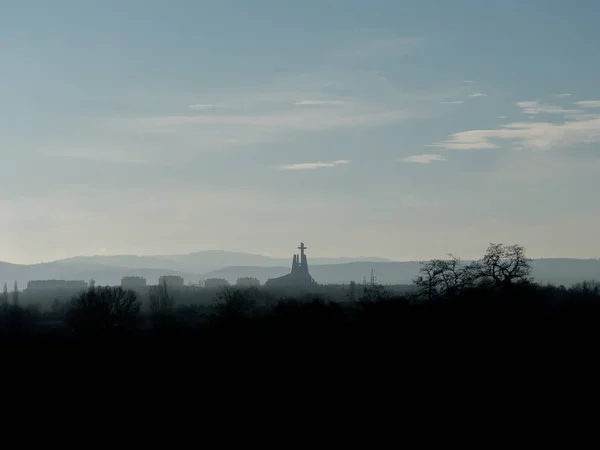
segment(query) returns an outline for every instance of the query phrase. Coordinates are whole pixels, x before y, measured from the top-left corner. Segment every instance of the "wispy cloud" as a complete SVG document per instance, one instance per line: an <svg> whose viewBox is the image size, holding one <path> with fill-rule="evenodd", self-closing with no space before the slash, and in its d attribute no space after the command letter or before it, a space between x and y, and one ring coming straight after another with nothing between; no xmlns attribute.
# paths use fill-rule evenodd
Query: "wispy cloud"
<svg viewBox="0 0 600 450"><path fill-rule="evenodd" d="M284 170L307 170L323 168L327 168L334 167L347 164L351 162L350 160L337 160L329 162L324 162L318 161L320 162L301 163L291 164L279 166L279 169Z"/></svg>
<svg viewBox="0 0 600 450"><path fill-rule="evenodd" d="M181 115L137 118L130 122L133 127L137 126L140 131L146 130L156 132L161 130L172 131L173 127L192 126L225 126L250 127L270 132L297 130L304 131L320 131L345 127L381 125L416 117L414 113L408 110L394 110L388 111L366 112L355 110L335 114L321 110L308 109L301 112L288 111L277 114L255 114L235 115L231 114L209 115Z"/></svg>
<svg viewBox="0 0 600 450"><path fill-rule="evenodd" d="M191 104L193 105L189 105L188 108L194 110L203 110L216 108L220 105L214 104Z"/></svg>
<svg viewBox="0 0 600 450"><path fill-rule="evenodd" d="M579 120L577 121L585 120L600 119L600 114L583 113L580 113L576 114L565 114L564 118L570 120Z"/></svg>
<svg viewBox="0 0 600 450"><path fill-rule="evenodd" d="M432 103L438 104L440 100L464 99L470 90L468 86L455 86L451 92L404 91L393 83L382 83L375 76L384 76L379 60L409 54L423 41L419 38L400 38L380 35L373 38L373 31L353 33L352 42L335 40L323 46L327 62L315 67L308 67L306 72L276 74L267 81L262 80L259 86L239 86L217 90L195 91L193 97L183 96L185 112L145 113L136 117L115 117L103 119L99 124L104 130L130 136L136 144L145 140L162 155L168 153L174 158L195 158L201 152L231 148L247 147L294 139L302 139L305 133L374 128L427 117ZM366 72L361 60L360 70L350 70L345 63L354 58L369 58L373 56L377 58ZM341 61L338 57L345 52L348 59Z"/></svg>
<svg viewBox="0 0 600 450"><path fill-rule="evenodd" d="M439 103L441 104L462 104L465 102L461 100L456 100L454 101L443 101Z"/></svg>
<svg viewBox="0 0 600 450"><path fill-rule="evenodd" d="M588 120L568 121L561 124L542 122L518 122L508 124L496 129L465 131L453 134L447 140L430 145L430 147L458 150L494 149L501 147L494 140L512 141L514 148L544 150L553 148L568 147L596 142L600 142L600 117L595 117Z"/></svg>
<svg viewBox="0 0 600 450"><path fill-rule="evenodd" d="M495 118L500 119L507 119L507 116L498 116Z"/></svg>
<svg viewBox="0 0 600 450"><path fill-rule="evenodd" d="M485 97L489 96L485 93L471 93L473 94L469 94L468 97Z"/></svg>
<svg viewBox="0 0 600 450"><path fill-rule="evenodd" d="M446 157L442 155L436 154L421 154L419 155L413 155L402 158L402 162L408 163L427 164L436 161L446 161Z"/></svg>
<svg viewBox="0 0 600 450"><path fill-rule="evenodd" d="M584 108L600 108L600 100L588 100L586 101L579 101L574 103L574 104Z"/></svg>
<svg viewBox="0 0 600 450"><path fill-rule="evenodd" d="M334 100L302 100L304 101L295 102L294 105L298 106L315 105L342 105L346 103L344 101Z"/></svg>
<svg viewBox="0 0 600 450"><path fill-rule="evenodd" d="M561 93L553 95L558 98L565 98L571 96L571 94L569 93Z"/></svg>
<svg viewBox="0 0 600 450"><path fill-rule="evenodd" d="M522 109L524 114L531 115L536 115L541 113L550 114L576 114L582 112L581 110L566 109L564 108L549 104L542 104L538 101L523 101L521 102L517 102L517 106Z"/></svg>
<svg viewBox="0 0 600 450"><path fill-rule="evenodd" d="M336 68L331 71L275 77L268 86L261 90L237 88L216 93L211 91L195 93L199 110L189 109L184 113L143 115L135 117L113 117L102 120L96 126L102 128L103 135L110 135L115 132L122 136L133 136L136 143L145 141L144 149L154 148L159 156L178 163L199 157L199 153L230 148L241 148L300 138L306 133L335 131L349 129L369 129L427 117L428 113L423 104L430 100L421 93L397 95L387 87L379 89L373 94L371 90L372 72L366 78L357 77L347 70L340 71ZM436 93L435 101L459 98L460 93ZM156 160L158 156L146 154L148 159ZM195 106L190 101L184 106Z"/></svg>
<svg viewBox="0 0 600 450"><path fill-rule="evenodd" d="M475 83L475 81L473 80L465 80L462 82L467 83L471 84L469 83Z"/></svg>

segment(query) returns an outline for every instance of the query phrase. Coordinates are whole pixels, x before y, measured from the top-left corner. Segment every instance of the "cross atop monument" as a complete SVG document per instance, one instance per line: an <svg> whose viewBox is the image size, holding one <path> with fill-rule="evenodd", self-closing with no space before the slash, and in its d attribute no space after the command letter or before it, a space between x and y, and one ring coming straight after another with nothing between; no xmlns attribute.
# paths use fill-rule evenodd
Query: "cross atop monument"
<svg viewBox="0 0 600 450"><path fill-rule="evenodd" d="M301 242L301 246L297 248L301 250L301 257L305 256L304 255L304 250L308 249L307 248L307 246L306 248L303 242Z"/></svg>

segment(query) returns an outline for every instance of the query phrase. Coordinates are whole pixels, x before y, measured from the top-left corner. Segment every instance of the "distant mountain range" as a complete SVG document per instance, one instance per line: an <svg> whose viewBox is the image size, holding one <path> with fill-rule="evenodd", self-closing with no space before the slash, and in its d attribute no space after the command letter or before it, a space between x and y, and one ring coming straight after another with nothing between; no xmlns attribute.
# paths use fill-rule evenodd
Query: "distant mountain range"
<svg viewBox="0 0 600 450"><path fill-rule="evenodd" d="M6 282L11 288L15 280L20 287L25 287L29 280L63 279L68 280L88 280L93 278L98 284L119 284L122 276L141 276L147 279L149 284L156 284L161 275L181 275L187 283L196 283L212 276L211 273L231 267L249 267L249 273L239 276L252 276L252 269L267 269L268 273L284 274L290 271L291 259L273 258L262 255L222 251L201 251L182 255L156 255L148 256L126 255L110 255L80 256L43 263L28 265L22 265L0 262L0 283ZM353 262L391 262L391 260L375 257L339 257L335 258L310 258L310 265L315 268L323 264L332 265ZM226 276L231 282L235 282L237 277ZM232 273L237 273L234 268Z"/></svg>
<svg viewBox="0 0 600 450"><path fill-rule="evenodd" d="M362 282L365 278L369 281L372 269L379 284L410 284L419 271L420 263L416 261L412 262L353 262L341 264L311 265L309 259L310 273L318 283L347 283L351 281ZM540 259L532 261L532 274L536 282L543 284L549 283L568 286L584 280L600 280L600 259L580 259L554 258L552 259ZM231 282L242 276L251 276L263 281L289 273L290 267L261 267L233 266L220 269L204 274L205 277L213 277L224 278Z"/></svg>
<svg viewBox="0 0 600 450"><path fill-rule="evenodd" d="M151 284L156 284L160 275L178 275L183 277L187 283L195 283L211 277L224 278L233 283L240 277L248 276L257 278L262 282L289 273L292 260L272 258L266 256L224 251L204 251L181 255L136 256L132 255L102 256L82 256L32 265L20 265L0 262L0 283L6 282L11 290L15 279L23 289L28 281L49 279L84 280L94 279L100 285L118 285L123 276L142 276ZM380 284L410 284L419 271L419 262L398 262L376 257L309 258L310 273L318 283L347 283L351 281L362 282L365 277L369 280L372 269ZM533 275L537 282L570 285L578 281L600 279L600 259L591 259L552 258L533 260Z"/></svg>
<svg viewBox="0 0 600 450"><path fill-rule="evenodd" d="M166 269L197 273L203 273L231 266L250 266L267 267L290 266L292 261L292 257L286 259L269 257L260 255L236 252L220 251L201 251L182 255L165 255L147 256L127 255L105 256L81 256L59 260L54 262L65 264L81 263L96 264L137 269L142 268ZM339 264L351 262L392 262L392 260L374 257L338 257L334 258L310 258L310 265Z"/></svg>

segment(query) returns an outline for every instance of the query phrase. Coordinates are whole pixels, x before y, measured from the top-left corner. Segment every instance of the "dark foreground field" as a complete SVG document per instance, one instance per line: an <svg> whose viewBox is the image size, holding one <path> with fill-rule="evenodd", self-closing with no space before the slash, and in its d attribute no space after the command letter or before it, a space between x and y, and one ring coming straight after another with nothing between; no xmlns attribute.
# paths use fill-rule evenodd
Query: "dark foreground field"
<svg viewBox="0 0 600 450"><path fill-rule="evenodd" d="M380 286L364 288L355 301L336 302L304 295L301 299L287 298L265 304L256 290L230 290L210 305L159 305L152 310L144 307L134 296L120 300L118 305L111 304L118 296L128 294L118 288L97 288L80 296L61 311L41 313L14 305L5 305L0 315L0 343L3 352L30 350L47 354L85 350L84 354L103 349L132 358L148 356L171 358L204 358L221 354L286 358L293 354L326 354L333 358L344 355L367 356L383 351L390 357L399 358L425 350L436 353L488 353L502 349L537 355L547 351L560 351L568 345L588 346L596 344L600 335L600 287L593 283L585 283L571 288L538 286L534 284L515 285L505 290L481 288L466 290L456 295L424 298L413 295L399 296L390 295Z"/></svg>

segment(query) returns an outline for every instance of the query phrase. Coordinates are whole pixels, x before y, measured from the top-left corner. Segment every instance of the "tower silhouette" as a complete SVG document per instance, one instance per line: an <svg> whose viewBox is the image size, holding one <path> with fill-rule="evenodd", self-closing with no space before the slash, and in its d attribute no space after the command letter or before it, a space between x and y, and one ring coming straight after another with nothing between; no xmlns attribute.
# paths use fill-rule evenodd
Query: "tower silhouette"
<svg viewBox="0 0 600 450"><path fill-rule="evenodd" d="M316 284L310 275L308 267L307 257L304 250L308 249L302 241L298 249L300 250L300 254L294 254L292 262L291 273L278 278L266 280L265 286L273 286L277 285L282 286L289 286L304 287Z"/></svg>
<svg viewBox="0 0 600 450"><path fill-rule="evenodd" d="M300 260L301 258L300 267L300 271L303 275L304 274L308 275L308 267L307 258L304 252L307 248L302 241L301 244L298 248L300 251Z"/></svg>

